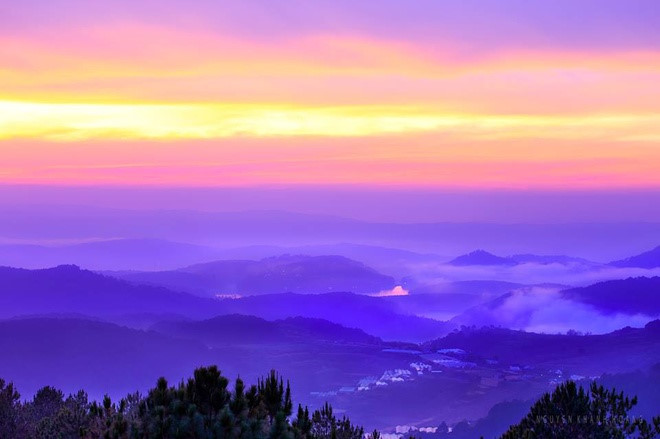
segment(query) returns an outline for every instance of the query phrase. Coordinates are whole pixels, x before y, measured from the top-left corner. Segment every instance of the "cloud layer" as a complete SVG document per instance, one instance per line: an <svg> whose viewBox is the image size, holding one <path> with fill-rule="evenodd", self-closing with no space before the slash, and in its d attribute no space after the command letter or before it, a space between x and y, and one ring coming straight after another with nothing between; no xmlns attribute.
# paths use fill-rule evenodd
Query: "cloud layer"
<svg viewBox="0 0 660 439"><path fill-rule="evenodd" d="M478 306L455 318L454 323L459 324L482 326L492 325L534 332L555 333L564 333L570 330L598 334L610 332L626 326L641 327L658 316L639 314L632 315L621 313L603 313L588 305L569 300L562 297L558 289L538 288L520 289L487 304Z"/></svg>
<svg viewBox="0 0 660 439"><path fill-rule="evenodd" d="M413 268L415 272L415 278L424 283L434 283L480 279L502 281L526 284L557 284L569 286L584 286L607 280L624 279L630 277L649 277L660 276L660 268L648 269L632 267L628 268L612 267L606 265L562 264L557 263L543 264L528 263L512 266L456 266L440 264L420 264Z"/></svg>

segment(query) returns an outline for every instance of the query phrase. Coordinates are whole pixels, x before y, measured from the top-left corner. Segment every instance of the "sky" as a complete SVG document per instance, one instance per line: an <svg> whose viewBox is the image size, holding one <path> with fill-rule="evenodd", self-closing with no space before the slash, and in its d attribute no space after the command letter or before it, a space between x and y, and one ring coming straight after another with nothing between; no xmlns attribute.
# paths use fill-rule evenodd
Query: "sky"
<svg viewBox="0 0 660 439"><path fill-rule="evenodd" d="M660 185L660 8L656 0L431 1L251 0L236 2L163 0L96 2L65 0L54 2L0 0L0 185L138 187L160 188L351 187L363 190L511 191L657 193Z"/></svg>

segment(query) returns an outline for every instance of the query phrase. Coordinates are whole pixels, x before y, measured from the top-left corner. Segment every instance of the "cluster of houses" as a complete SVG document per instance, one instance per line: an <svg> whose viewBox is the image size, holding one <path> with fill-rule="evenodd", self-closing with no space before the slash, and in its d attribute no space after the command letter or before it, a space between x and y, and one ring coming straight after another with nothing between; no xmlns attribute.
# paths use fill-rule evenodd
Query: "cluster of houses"
<svg viewBox="0 0 660 439"><path fill-rule="evenodd" d="M456 368L463 369L475 367L476 364L455 358L465 354L465 351L458 349L445 349L441 350L436 353L423 353L419 351L412 352L408 350L394 349L387 349L386 352L398 353L402 353L419 355L421 361L412 362L407 369L401 368L385 370L380 377L374 376L370 376L360 379L355 386L344 386L335 391L315 392L311 392L311 396L325 398L342 394L365 391L395 383L400 383L413 380L417 376L432 373L441 373L443 368Z"/></svg>

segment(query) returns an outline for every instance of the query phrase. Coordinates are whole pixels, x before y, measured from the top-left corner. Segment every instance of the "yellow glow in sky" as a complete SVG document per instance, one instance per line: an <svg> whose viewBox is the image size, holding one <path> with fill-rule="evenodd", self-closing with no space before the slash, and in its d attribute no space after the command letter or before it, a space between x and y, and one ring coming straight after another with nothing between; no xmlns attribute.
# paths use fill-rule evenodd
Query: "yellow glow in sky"
<svg viewBox="0 0 660 439"><path fill-rule="evenodd" d="M436 132L465 139L480 139L533 138L582 139L600 138L612 141L638 140L657 141L660 137L660 115L650 114L588 115L584 116L536 115L460 114L447 113L431 107L391 106L306 107L268 104L80 104L0 101L0 139L25 138L62 141L94 139L204 139L242 137L289 137L308 136L357 137L407 133Z"/></svg>

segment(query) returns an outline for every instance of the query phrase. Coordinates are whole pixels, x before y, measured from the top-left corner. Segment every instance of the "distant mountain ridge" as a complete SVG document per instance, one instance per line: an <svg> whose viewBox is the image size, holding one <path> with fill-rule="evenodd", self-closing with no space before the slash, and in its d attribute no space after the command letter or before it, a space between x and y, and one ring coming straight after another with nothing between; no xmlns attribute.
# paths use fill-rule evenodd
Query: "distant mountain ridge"
<svg viewBox="0 0 660 439"><path fill-rule="evenodd" d="M197 317L217 315L218 305L216 301L187 294L171 291L161 287L137 285L121 280L82 269L74 265L65 265L47 269L30 270L7 267L0 267L0 318L29 314L75 313L95 316L103 316L142 312L180 314Z"/></svg>
<svg viewBox="0 0 660 439"><path fill-rule="evenodd" d="M247 246L221 250L222 257L216 259L259 259L286 254L296 254L312 256L339 255L361 262L383 273L400 278L410 274L410 268L422 263L441 263L446 257L431 253L420 253L397 248L344 242L333 244L311 244L296 246L283 246L263 245Z"/></svg>
<svg viewBox="0 0 660 439"><path fill-rule="evenodd" d="M564 364L573 364L569 359L581 359L585 373L598 367L603 358L614 358L614 352L621 366L611 365L613 370L633 370L641 367L645 364L650 365L660 361L660 319L647 323L644 328L627 328L600 335L570 335L533 333L502 328L484 327L480 329L468 328L453 332L443 337L424 344L424 348L435 351L442 349L460 349L484 359L491 359L506 363L539 365L544 364L548 366L560 367Z"/></svg>
<svg viewBox="0 0 660 439"><path fill-rule="evenodd" d="M362 262L384 273L401 277L409 274L408 266L420 263L442 262L446 258L435 254L420 253L394 248L360 244L346 243L291 246L255 245L232 248L221 248L153 238L118 238L106 240L96 240L88 242L51 245L21 244L0 244L0 265L36 269L68 264L82 265L87 269L101 271L119 271L126 270L149 271L173 270L190 265L220 260L256 260L288 254L293 255L322 256L336 255Z"/></svg>
<svg viewBox="0 0 660 439"><path fill-rule="evenodd" d="M116 276L133 282L163 286L171 289L205 296L226 295L253 295L286 293L290 292L302 294L307 293L350 292L361 294L371 294L394 288L397 284L393 277L382 274L360 262L341 256L333 255L317 256L295 255L283 255L259 260L222 260L198 264L174 270L158 272L139 272L111 273Z"/></svg>
<svg viewBox="0 0 660 439"><path fill-rule="evenodd" d="M402 248L425 253L435 253L441 249L443 255L459 254L473 248L487 248L501 254L538 252L542 254L578 254L585 257L611 259L629 249L646 245L660 234L660 223L631 222L627 223L508 224L490 223L404 223L360 221L337 217L277 211L212 212L207 211L179 210L117 209L76 206L0 206L0 228L3 238L28 242L128 238L154 238L228 248L254 245L301 246L314 243L351 242L395 248ZM602 242L608 242L607 248L603 248Z"/></svg>
<svg viewBox="0 0 660 439"><path fill-rule="evenodd" d="M86 269L99 270L160 270L177 268L186 265L217 259L220 251L212 247L172 241L161 239L144 238L140 239L114 239L55 246L12 244L0 244L0 265L5 265L33 269L69 264L84 265Z"/></svg>
<svg viewBox="0 0 660 439"><path fill-rule="evenodd" d="M479 249L472 252L457 257L448 262L449 265L461 266L478 265L516 265L516 262L508 258L497 256L484 250Z"/></svg>
<svg viewBox="0 0 660 439"><path fill-rule="evenodd" d="M653 249L624 259L610 262L609 265L617 267L634 267L650 269L660 267L660 246L658 246Z"/></svg>
<svg viewBox="0 0 660 439"><path fill-rule="evenodd" d="M388 341L421 342L448 333L447 325L441 321L404 313L399 305L382 297L373 297L349 293L303 294L287 293L249 296L236 299L225 299L219 301L224 314L247 314L260 317L267 320L277 320L292 317L303 317L327 320L351 328L358 328L369 334Z"/></svg>
<svg viewBox="0 0 660 439"><path fill-rule="evenodd" d="M295 393L302 404L311 404L310 391L334 390L354 383L357 376L381 374L384 369L406 368L414 356L404 353L384 352L382 342L357 330L339 327L328 322L305 319L293 319L276 322L261 321L259 330L252 333L254 345L246 347L240 333L217 334L217 329L227 325L236 325L241 328L255 324L252 316L225 316L199 322L187 327L207 342L176 334L170 336L154 330L145 331L87 319L53 318L32 318L0 320L0 378L10 377L27 398L44 385L53 385L69 393L84 387L97 401L108 391L113 400L134 391L147 389L162 375L172 382L177 382L186 377L194 366L217 364L227 377L255 380L273 368L296 378ZM274 328L280 328L274 340L258 340L258 336ZM217 347L211 347L215 336L224 337ZM184 330L175 326L171 330Z"/></svg>
<svg viewBox="0 0 660 439"><path fill-rule="evenodd" d="M270 321L257 317L237 314L228 314L201 321L164 321L151 326L152 330L171 336L188 338L200 341L213 346L219 345L247 343L257 344L270 343L317 343L321 342L342 343L352 343L370 345L379 345L383 343L379 338L366 334L363 330L350 328L321 319L298 317L290 317L285 319Z"/></svg>
<svg viewBox="0 0 660 439"><path fill-rule="evenodd" d="M562 295L567 298L591 305L600 310L610 313L645 314L653 316L660 315L660 277L638 277L601 282L584 287L567 289L562 291Z"/></svg>
<svg viewBox="0 0 660 439"><path fill-rule="evenodd" d="M447 263L448 265L461 266L513 266L521 264L530 263L543 265L554 264L561 264L565 265L575 263L587 265L600 265L586 259L563 255L547 255L525 254L517 254L504 257L493 254L481 249L479 249L467 254L456 257Z"/></svg>
<svg viewBox="0 0 660 439"><path fill-rule="evenodd" d="M180 379L191 364L203 363L208 350L202 343L188 340L179 340L154 332L147 332L123 327L110 323L84 319L58 318L23 318L0 321L0 348L3 353L3 359L0 363L0 377L13 377L29 395L47 383L73 392L80 388L84 388L97 398L102 397L103 388L110 388L116 397L135 391L136 386L147 386L154 381L154 374Z"/></svg>
<svg viewBox="0 0 660 439"><path fill-rule="evenodd" d="M421 341L430 339L446 333L444 322L405 314L394 304L388 302L383 298L347 293L299 294L286 293L221 300L173 291L164 287L134 283L82 269L76 266L59 266L50 269L30 270L0 266L0 319L22 316L59 316L83 315L110 321L137 328L146 328L155 322L165 320L206 319L225 314L237 314L252 315L268 320L285 319L289 317L319 318L351 328L358 328L374 336L389 340Z"/></svg>

